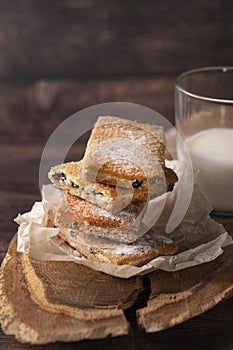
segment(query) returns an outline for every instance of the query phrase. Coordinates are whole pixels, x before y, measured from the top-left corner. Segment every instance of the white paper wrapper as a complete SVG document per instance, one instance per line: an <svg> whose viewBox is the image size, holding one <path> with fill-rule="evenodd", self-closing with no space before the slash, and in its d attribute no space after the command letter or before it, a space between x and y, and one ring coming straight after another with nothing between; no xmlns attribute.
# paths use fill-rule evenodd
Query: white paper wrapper
<svg viewBox="0 0 233 350"><path fill-rule="evenodd" d="M22 215L19 214L15 221L20 225L18 231L18 242L17 251L28 254L33 258L42 260L72 261L79 264L83 264L93 269L121 278L128 278L137 275L141 275L159 269L170 271L174 271L211 261L217 258L223 251L223 247L233 243L231 236L225 230L223 226L210 218L209 213L211 209L209 205L200 191L199 187L195 185L191 202L188 210L180 225L167 236L178 242L181 252L173 256L160 256L152 260L142 267L138 267L127 265L118 265L107 263L100 263L91 261L82 256L74 249L70 247L57 236L59 229L46 227L48 212L54 210L60 202L62 198L61 191L53 187L53 185L47 185L43 187L42 196L42 202L36 202L31 211ZM164 196L166 200L163 220L159 220L157 226L158 234L164 234L166 219L169 215L173 203L176 196L177 186L175 186L174 190L157 198L150 202L146 216L150 217L164 200ZM182 177L183 166L179 161L171 161L167 165L175 170L179 177Z"/></svg>

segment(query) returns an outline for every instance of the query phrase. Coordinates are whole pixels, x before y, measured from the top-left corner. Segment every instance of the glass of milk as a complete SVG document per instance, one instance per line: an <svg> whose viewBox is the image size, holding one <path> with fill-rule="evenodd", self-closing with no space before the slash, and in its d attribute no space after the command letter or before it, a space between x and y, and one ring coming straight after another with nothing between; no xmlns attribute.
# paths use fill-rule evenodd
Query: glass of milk
<svg viewBox="0 0 233 350"><path fill-rule="evenodd" d="M233 217L233 67L208 67L191 70L183 73L176 79L175 88L175 113L176 127L180 134L184 139L188 147L194 168L199 169L198 173L197 180L202 190L213 209L213 215L224 217Z"/></svg>

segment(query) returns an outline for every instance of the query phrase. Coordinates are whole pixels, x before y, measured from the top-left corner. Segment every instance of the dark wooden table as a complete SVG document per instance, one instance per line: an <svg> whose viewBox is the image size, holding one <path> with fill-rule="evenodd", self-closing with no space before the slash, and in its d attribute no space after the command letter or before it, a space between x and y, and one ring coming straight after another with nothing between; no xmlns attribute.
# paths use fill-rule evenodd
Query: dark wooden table
<svg viewBox="0 0 233 350"><path fill-rule="evenodd" d="M174 79L177 74L189 68L206 65L233 64L233 50L232 1L194 1L188 2L180 0L152 1L148 0L136 3L130 0L125 1L89 0L50 1L28 0L12 1L0 0L0 198L0 256L2 261L10 241L17 229L13 220L17 213L28 211L35 200L40 200L38 169L42 152L49 135L60 123L74 112L94 104L115 101L133 102L147 106L156 110L173 122L174 109L173 96ZM18 343L13 337L0 333L0 349L100 349L174 349L233 350L233 297L219 304L211 310L178 326L156 334L145 334L135 329L127 336L118 338L67 344L60 343L43 346L32 347Z"/></svg>

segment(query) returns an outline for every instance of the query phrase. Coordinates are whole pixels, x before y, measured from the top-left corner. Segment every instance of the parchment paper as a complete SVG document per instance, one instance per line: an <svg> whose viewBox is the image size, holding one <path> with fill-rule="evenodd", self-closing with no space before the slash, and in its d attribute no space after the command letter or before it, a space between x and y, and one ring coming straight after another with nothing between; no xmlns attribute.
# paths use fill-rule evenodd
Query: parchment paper
<svg viewBox="0 0 233 350"><path fill-rule="evenodd" d="M137 267L128 265L118 265L107 263L100 263L91 261L80 255L76 250L72 248L64 242L57 236L59 229L46 227L48 212L53 212L62 199L62 192L51 185L45 185L42 191L42 201L34 204L30 212L23 214L19 214L15 220L19 224L18 235L18 242L17 251L28 254L33 258L41 260L73 261L79 264L83 264L91 268L117 277L128 278L137 275L141 275L159 269L170 271L174 271L200 264L216 259L219 255L223 253L223 247L233 243L231 236L225 230L223 226L210 218L209 213L212 209L209 205L201 192L199 186L195 185L190 205L186 214L180 225L172 232L166 235L179 244L180 252L173 256L160 256L141 267ZM158 234L164 234L166 221L176 197L177 185L174 190L159 197L151 201L148 207L147 216L153 215L160 202L165 200L165 205L162 217L156 225ZM171 161L166 165L172 168L177 173L178 177L182 176L183 164L177 161Z"/></svg>

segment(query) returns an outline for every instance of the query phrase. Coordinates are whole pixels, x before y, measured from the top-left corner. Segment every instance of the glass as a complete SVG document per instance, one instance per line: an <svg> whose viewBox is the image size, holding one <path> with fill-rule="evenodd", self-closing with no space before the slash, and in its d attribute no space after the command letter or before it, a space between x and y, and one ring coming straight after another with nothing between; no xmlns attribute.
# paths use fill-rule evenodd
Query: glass
<svg viewBox="0 0 233 350"><path fill-rule="evenodd" d="M197 181L210 204L214 210L211 214L222 217L233 217L233 67L206 67L187 71L177 77L175 84L175 117L176 127L188 147L194 168L198 169ZM179 156L179 145L177 145L178 158Z"/></svg>

